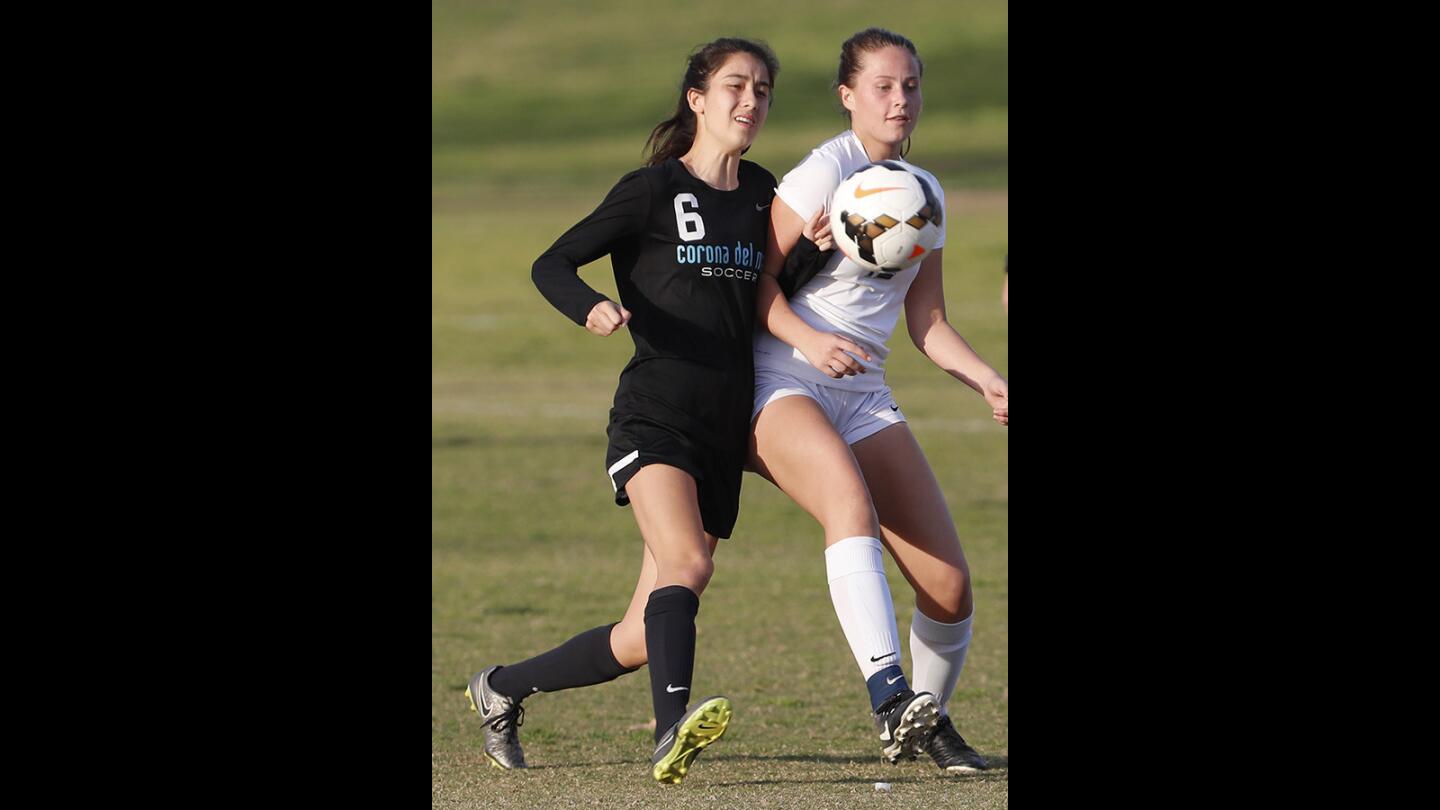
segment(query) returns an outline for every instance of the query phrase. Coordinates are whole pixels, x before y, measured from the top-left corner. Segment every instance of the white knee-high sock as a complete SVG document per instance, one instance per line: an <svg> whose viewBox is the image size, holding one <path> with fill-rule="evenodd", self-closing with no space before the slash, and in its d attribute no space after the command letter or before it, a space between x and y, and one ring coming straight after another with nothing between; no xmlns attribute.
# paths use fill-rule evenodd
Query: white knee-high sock
<svg viewBox="0 0 1440 810"><path fill-rule="evenodd" d="M962 669L971 639L974 613L962 621L953 624L941 623L923 615L917 606L912 619L910 641L914 682L913 688L917 691L928 691L935 695L942 713L948 713L946 706L953 693Z"/></svg>
<svg viewBox="0 0 1440 810"><path fill-rule="evenodd" d="M857 536L843 539L828 547L825 552L828 582L833 605L848 643L870 691L873 709L891 695L908 687L900 667L900 649L897 624L889 586L885 575L880 541L872 537Z"/></svg>

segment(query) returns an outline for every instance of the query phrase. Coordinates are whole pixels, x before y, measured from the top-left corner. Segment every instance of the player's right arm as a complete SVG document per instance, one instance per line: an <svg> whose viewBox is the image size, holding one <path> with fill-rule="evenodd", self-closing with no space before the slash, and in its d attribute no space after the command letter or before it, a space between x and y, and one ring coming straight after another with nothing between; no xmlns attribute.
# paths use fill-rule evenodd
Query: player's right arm
<svg viewBox="0 0 1440 810"><path fill-rule="evenodd" d="M596 335L604 337L612 334L627 323L631 317L631 313L621 305L606 299L597 303L588 314L584 325L586 329Z"/></svg>
<svg viewBox="0 0 1440 810"><path fill-rule="evenodd" d="M778 275L777 280L787 300L792 297L824 268L833 253L835 246L828 217L823 215L823 208L806 225L801 237L794 245L786 257L783 268Z"/></svg>
<svg viewBox="0 0 1440 810"><path fill-rule="evenodd" d="M532 279L543 296L554 306L573 321L599 336L608 336L628 322L632 315L624 307L610 300L580 279L577 269L609 253L617 242L640 235L648 218L651 192L645 173L638 170L623 177L594 211L562 235L532 266Z"/></svg>
<svg viewBox="0 0 1440 810"><path fill-rule="evenodd" d="M833 378L865 372L863 367L847 352L862 356L868 361L872 359L864 349L841 335L814 330L790 308L777 278L785 266L787 256L807 229L807 222L777 194L771 206L771 223L765 259L757 291L757 321L774 336L799 350L815 368ZM818 228L825 211L822 206L813 213L808 227L819 239Z"/></svg>

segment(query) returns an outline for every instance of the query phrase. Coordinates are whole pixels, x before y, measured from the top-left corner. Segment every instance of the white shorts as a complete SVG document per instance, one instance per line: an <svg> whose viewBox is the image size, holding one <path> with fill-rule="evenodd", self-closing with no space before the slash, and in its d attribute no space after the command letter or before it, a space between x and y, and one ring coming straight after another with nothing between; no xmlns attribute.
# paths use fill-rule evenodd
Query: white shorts
<svg viewBox="0 0 1440 810"><path fill-rule="evenodd" d="M755 372L755 393L752 424L763 408L772 402L788 396L805 396L815 401L821 408L846 444L851 445L892 425L906 422L906 418L895 402L890 388L886 386L877 391L850 391L815 383L772 370L757 368Z"/></svg>

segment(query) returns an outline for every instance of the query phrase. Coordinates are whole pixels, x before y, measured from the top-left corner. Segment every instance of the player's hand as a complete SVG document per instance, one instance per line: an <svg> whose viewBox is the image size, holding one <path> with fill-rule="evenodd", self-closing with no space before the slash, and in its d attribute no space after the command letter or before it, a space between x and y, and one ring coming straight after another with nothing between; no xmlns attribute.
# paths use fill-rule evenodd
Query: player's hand
<svg viewBox="0 0 1440 810"><path fill-rule="evenodd" d="M609 336L627 323L631 317L631 313L623 307L607 299L596 304L588 314L585 326L587 330L601 337Z"/></svg>
<svg viewBox="0 0 1440 810"><path fill-rule="evenodd" d="M1001 375L996 374L983 386L985 401L992 406L992 416L994 420L1003 425L1008 426L1008 384Z"/></svg>
<svg viewBox="0 0 1440 810"><path fill-rule="evenodd" d="M802 232L805 237L815 244L820 251L829 251L835 249L835 244L832 234L829 216L822 206L805 225Z"/></svg>
<svg viewBox="0 0 1440 810"><path fill-rule="evenodd" d="M808 361L818 370L835 379L866 373L864 366L859 363L853 355L861 357L870 362L872 358L864 349L854 342L838 334L815 332L813 338L801 351Z"/></svg>

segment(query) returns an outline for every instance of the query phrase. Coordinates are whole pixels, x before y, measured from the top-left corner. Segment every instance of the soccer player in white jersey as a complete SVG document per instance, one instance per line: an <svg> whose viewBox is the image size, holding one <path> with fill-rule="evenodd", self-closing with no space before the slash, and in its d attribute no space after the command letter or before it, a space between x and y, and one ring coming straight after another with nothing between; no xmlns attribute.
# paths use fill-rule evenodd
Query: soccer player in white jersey
<svg viewBox="0 0 1440 810"><path fill-rule="evenodd" d="M971 637L974 604L966 560L939 485L885 381L884 364L902 305L912 341L931 361L986 399L997 422L1008 426L1008 382L972 350L947 320L942 287L944 232L931 253L918 264L887 278L872 278L836 250L788 302L777 278L803 235L825 248L833 243L822 217L834 188L852 172L874 161L896 160L943 192L932 174L902 160L921 112L921 61L912 42L890 31L871 27L844 42L835 86L852 128L817 147L780 182L772 205L770 243L758 292L752 465L823 524L831 597L846 638L866 680L886 759L892 761L924 751L947 773L983 770L987 763L958 733L944 709L960 674ZM912 683L903 674L895 615L880 555L884 545L916 592L916 611L911 625Z"/></svg>

